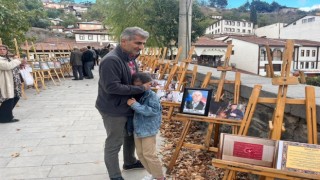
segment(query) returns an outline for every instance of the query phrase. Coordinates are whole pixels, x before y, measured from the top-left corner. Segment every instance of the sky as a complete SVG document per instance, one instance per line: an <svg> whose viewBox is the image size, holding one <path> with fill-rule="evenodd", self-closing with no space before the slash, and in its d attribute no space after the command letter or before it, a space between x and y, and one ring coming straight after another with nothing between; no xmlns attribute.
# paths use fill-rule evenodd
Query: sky
<svg viewBox="0 0 320 180"><path fill-rule="evenodd" d="M283 6L298 8L305 11L314 10L312 9L320 8L320 0L260 0L266 2L271 3L274 1L281 5L285 5ZM228 0L228 4L227 8L236 8L242 5L247 2L247 0ZM248 1L250 2L252 1L250 0Z"/></svg>

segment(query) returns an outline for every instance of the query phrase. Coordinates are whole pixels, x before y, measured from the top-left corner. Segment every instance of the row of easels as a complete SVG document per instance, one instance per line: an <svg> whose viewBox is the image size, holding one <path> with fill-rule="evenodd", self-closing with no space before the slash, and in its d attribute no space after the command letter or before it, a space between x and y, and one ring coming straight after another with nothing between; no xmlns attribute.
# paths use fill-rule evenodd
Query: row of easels
<svg viewBox="0 0 320 180"><path fill-rule="evenodd" d="M275 107L272 119L269 123L269 138L275 140L280 140L282 132L285 131L284 122L284 112L286 104L291 104L296 105L298 104L305 105L306 109L306 117L308 140L309 144L318 144L317 135L316 108L315 99L315 92L314 87L306 86L305 91L305 99L291 99L287 98L287 92L290 85L294 85L299 84L298 79L295 77L290 76L290 71L292 59L293 51L294 44L292 40L288 40L285 48L285 52L283 57L283 61L281 75L280 77L273 77L272 84L278 86L278 91L277 98L270 98L258 97L256 103L264 103L275 104ZM223 180L231 180L235 178L235 172L243 172L260 175L261 178L270 179L278 178L283 179L320 179L320 177L303 173L287 172L270 168L263 167L250 165L242 163L238 163L222 160L214 159L212 162L215 167L224 168L225 170L224 176ZM248 124L244 124L245 122L241 125L239 135L246 135L250 124L251 120L246 122Z"/></svg>
<svg viewBox="0 0 320 180"><path fill-rule="evenodd" d="M168 167L167 173L171 172L182 147L205 150L215 152L219 151L216 145L219 134L219 124L226 124L232 126L233 131L232 133L240 135L247 135L256 106L259 103L275 104L276 108L275 108L272 120L269 122L270 134L269 139L280 140L281 138L281 134L285 129L283 121L284 117L284 109L286 104L290 104L294 105L299 104L306 106L306 117L308 133L308 143L317 144L317 130L316 115L315 92L313 87L308 86L305 90L305 99L290 99L286 97L288 87L299 83L296 77L289 76L293 51L293 41L288 41L285 49L285 53L283 57L283 61L281 77L275 77L271 80L273 85L279 86L278 94L277 98L273 98L259 97L262 86L260 85L255 85L254 87L247 106L244 117L241 121L235 122L231 122L224 119L211 118L207 117L182 114L178 113L170 119L182 121L184 122L184 127L179 141L174 152ZM228 168L228 162L223 163L223 161L213 160L213 164L214 166L226 169L224 179L234 179L236 172L244 172L258 174L253 172L261 172L257 175L261 175L268 179L272 179L275 177L283 177L283 179L298 179L302 177L306 177L309 175L301 174L290 174L271 168L263 168L252 166L242 165L235 168ZM197 145L184 142L192 121L208 122L207 134L204 145ZM225 73L231 69L226 66L217 68L222 71L220 80L210 81L211 73L207 74L201 87L206 88L209 82L218 83L218 88L214 99L219 102L219 97L221 97L223 85L226 83L234 83L235 87L235 100L239 94L240 84L240 79L233 82L229 82L225 80ZM214 146L210 146L211 133L215 127ZM226 54L226 60L228 60L228 56Z"/></svg>

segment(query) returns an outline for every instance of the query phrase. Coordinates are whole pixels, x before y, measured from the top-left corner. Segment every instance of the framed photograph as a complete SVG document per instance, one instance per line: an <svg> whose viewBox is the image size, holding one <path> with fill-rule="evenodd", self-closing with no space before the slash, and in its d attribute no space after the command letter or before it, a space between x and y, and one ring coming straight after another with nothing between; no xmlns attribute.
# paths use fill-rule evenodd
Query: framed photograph
<svg viewBox="0 0 320 180"><path fill-rule="evenodd" d="M54 64L55 68L60 69L61 67L61 62L59 61L54 61Z"/></svg>
<svg viewBox="0 0 320 180"><path fill-rule="evenodd" d="M158 91L157 89L157 93L156 93L160 100L161 101L174 102L181 103L183 95L183 92L167 90L168 91L164 90L159 89Z"/></svg>
<svg viewBox="0 0 320 180"><path fill-rule="evenodd" d="M47 63L50 69L55 69L55 66L53 61L48 61Z"/></svg>
<svg viewBox="0 0 320 180"><path fill-rule="evenodd" d="M158 89L163 89L164 85L165 87L166 81L167 80L159 80L155 79L157 80L153 80L151 86L152 87Z"/></svg>
<svg viewBox="0 0 320 180"><path fill-rule="evenodd" d="M242 120L244 116L246 105L247 104L235 104L231 102L215 102L214 99L211 99L208 116L211 117L223 118L227 119Z"/></svg>
<svg viewBox="0 0 320 180"><path fill-rule="evenodd" d="M212 89L192 88L185 88L184 91L182 100L180 108L180 113L191 114L203 116L208 116L209 107L211 98L212 98Z"/></svg>
<svg viewBox="0 0 320 180"><path fill-rule="evenodd" d="M222 133L220 136L219 150L218 155L222 160L224 160L249 164L268 167L273 167L275 156L277 141L275 140L260 138L245 136L241 136L232 134L228 134Z"/></svg>
<svg viewBox="0 0 320 180"><path fill-rule="evenodd" d="M226 118L226 116L225 112L227 111L229 104L229 102L215 102L215 101L213 97L210 102L208 117L215 117L222 118Z"/></svg>
<svg viewBox="0 0 320 180"><path fill-rule="evenodd" d="M47 62L40 62L40 66L42 70L50 70L49 66L48 66Z"/></svg>
<svg viewBox="0 0 320 180"><path fill-rule="evenodd" d="M40 63L39 61L33 61L32 64L32 68L35 70L41 70Z"/></svg>

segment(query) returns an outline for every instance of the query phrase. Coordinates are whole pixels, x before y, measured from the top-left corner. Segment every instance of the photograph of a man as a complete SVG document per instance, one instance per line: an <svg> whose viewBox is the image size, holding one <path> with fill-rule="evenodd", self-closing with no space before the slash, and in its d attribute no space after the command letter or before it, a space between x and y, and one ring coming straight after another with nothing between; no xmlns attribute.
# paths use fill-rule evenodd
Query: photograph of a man
<svg viewBox="0 0 320 180"><path fill-rule="evenodd" d="M236 104L231 104L230 107L230 109L226 111L227 117L229 119L242 119L244 115L242 111L238 109L238 105Z"/></svg>
<svg viewBox="0 0 320 180"><path fill-rule="evenodd" d="M187 101L186 102L185 108L187 109L198 110L204 110L205 108L205 102L202 101L203 97L203 95L201 91L193 91L191 95L191 100Z"/></svg>

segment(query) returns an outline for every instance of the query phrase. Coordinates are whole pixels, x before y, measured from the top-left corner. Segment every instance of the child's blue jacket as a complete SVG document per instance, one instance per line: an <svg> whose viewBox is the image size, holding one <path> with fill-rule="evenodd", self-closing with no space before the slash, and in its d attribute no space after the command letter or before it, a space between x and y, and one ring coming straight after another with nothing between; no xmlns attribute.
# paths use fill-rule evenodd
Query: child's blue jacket
<svg viewBox="0 0 320 180"><path fill-rule="evenodd" d="M157 134L161 124L162 114L162 107L159 99L156 95L156 93L151 90L147 90L138 102L132 103L131 108L135 111L134 114L133 120L134 130L135 135L139 138L145 137L152 136Z"/></svg>

